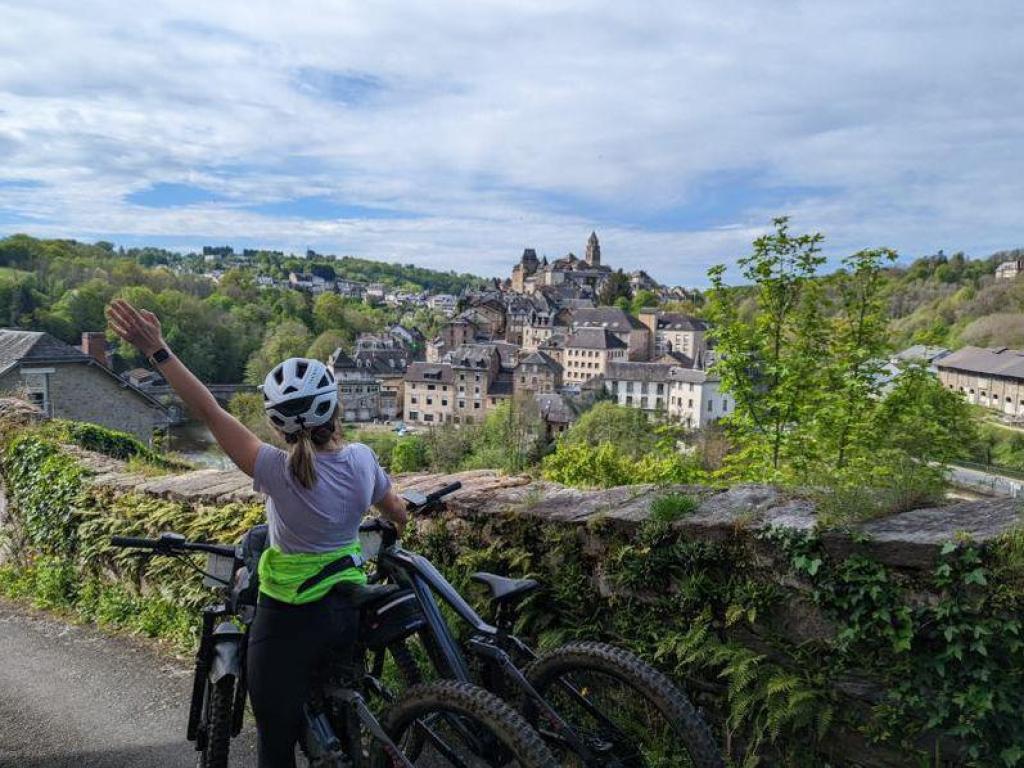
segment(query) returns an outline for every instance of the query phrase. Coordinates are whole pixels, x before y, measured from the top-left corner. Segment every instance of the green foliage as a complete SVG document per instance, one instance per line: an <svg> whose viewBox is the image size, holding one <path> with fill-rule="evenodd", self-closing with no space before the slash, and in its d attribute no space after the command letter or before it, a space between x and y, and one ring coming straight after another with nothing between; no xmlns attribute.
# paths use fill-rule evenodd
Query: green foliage
<svg viewBox="0 0 1024 768"><path fill-rule="evenodd" d="M312 341L309 331L305 325L296 320L288 320L268 331L261 346L250 358L246 366L245 379L247 383L259 385L263 383L264 379L274 366L288 358L304 356Z"/></svg>
<svg viewBox="0 0 1024 768"><path fill-rule="evenodd" d="M416 472L427 468L428 457L427 452L427 446L423 439L414 435L400 438L394 446L390 468L393 473Z"/></svg>
<svg viewBox="0 0 1024 768"><path fill-rule="evenodd" d="M545 478L574 487L609 487L639 483L672 483L699 482L703 475L697 456L680 454L676 446L680 433L676 426L652 423L643 411L603 401L595 404L559 439L553 452L544 457L541 465Z"/></svg>
<svg viewBox="0 0 1024 768"><path fill-rule="evenodd" d="M546 478L565 485L582 488L610 487L642 483L698 483L703 475L695 460L675 452L648 454L637 460L617 444L606 441L594 446L584 442L566 442L559 443L556 450L543 459L542 470Z"/></svg>
<svg viewBox="0 0 1024 768"><path fill-rule="evenodd" d="M0 450L0 468L7 491L10 514L5 533L14 558L0 569L0 594L30 599L36 606L66 611L84 620L106 623L170 640L181 650L191 649L199 617L198 609L210 598L193 571L181 563L160 559L144 562L110 546L110 537L116 534L152 537L170 529L197 540L232 542L263 517L262 505L231 504L219 507L189 507L181 503L92 487L83 482L84 472L75 459L60 448L70 432L86 436L91 449L104 444L115 453L125 451L128 444L117 438L56 424L8 435ZM149 587L144 593L140 588L144 581Z"/></svg>
<svg viewBox="0 0 1024 768"><path fill-rule="evenodd" d="M699 506L699 500L683 493L672 492L658 497L652 501L650 508L651 519L660 522L672 522L693 513Z"/></svg>
<svg viewBox="0 0 1024 768"><path fill-rule="evenodd" d="M887 348L887 267L897 256L889 249L864 250L844 259L842 270L827 278L819 277L821 235L791 236L785 219L777 219L775 232L755 241L753 254L740 261L742 276L752 284L748 289L729 288L724 282L725 267L712 268L707 316L713 322L719 360L715 367L737 407L725 422L731 447L718 474L728 479L822 487L821 502L826 520L838 524L937 501L944 489L944 474L927 464L965 457L975 439L976 419L960 395L944 389L924 367L909 366L898 374L887 392L882 374Z"/></svg>
<svg viewBox="0 0 1024 768"><path fill-rule="evenodd" d="M256 272L285 280L292 269L367 281L379 281L416 291L427 289L455 293L480 282L478 278L402 265L386 264L347 257L335 262L325 257L306 260L263 251L251 256L251 262L242 266L227 260L207 264L201 254L179 254L155 248L113 249L108 242L91 245L70 240L40 240L22 234L0 239L0 325L45 330L70 343L78 343L82 332L102 330L106 325L103 308L110 299L120 296L157 313L163 323L164 335L179 357L205 382L234 383L267 366L266 355L247 365L275 326L288 321L300 322L309 332L335 334L317 340L316 356L340 338L348 345L361 330L378 330L399 319L397 311L373 308L326 293L314 304L308 294L282 287L257 287L255 281ZM127 367L147 364L133 348L120 343L116 350ZM436 318L431 312L418 313L427 333L436 331ZM217 284L200 275L212 268L226 270ZM307 342L301 350L293 346L293 354L305 354L311 345Z"/></svg>
<svg viewBox="0 0 1024 768"><path fill-rule="evenodd" d="M173 460L141 443L131 434L109 429L94 424L54 419L47 423L42 428L45 434L63 442L73 443L84 449L123 460L137 459L156 468L163 469L191 469L190 465L184 462Z"/></svg>
<svg viewBox="0 0 1024 768"><path fill-rule="evenodd" d="M598 305L614 305L618 306L620 301L625 304L623 308L628 310L632 294L628 276L620 268L610 274L603 284L601 289L597 296Z"/></svg>
<svg viewBox="0 0 1024 768"><path fill-rule="evenodd" d="M713 288L708 294L707 316L713 324L718 360L715 368L722 381L722 388L734 398L735 412L730 419L736 450L732 463L747 475L771 481L779 480L793 459L807 455L809 438L805 426L823 388L813 383L819 379L828 344L822 335L823 287L813 278L825 259L820 254L821 234L790 236L787 218L775 219L775 231L754 241L752 254L738 260L742 277L752 284L756 311L746 317L740 310L739 295L725 286L725 266L715 266L709 272Z"/></svg>

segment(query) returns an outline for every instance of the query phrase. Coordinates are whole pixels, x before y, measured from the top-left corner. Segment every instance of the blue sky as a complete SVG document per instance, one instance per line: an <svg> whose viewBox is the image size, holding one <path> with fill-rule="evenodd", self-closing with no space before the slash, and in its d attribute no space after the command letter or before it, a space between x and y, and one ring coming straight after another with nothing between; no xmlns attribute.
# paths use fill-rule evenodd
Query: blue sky
<svg viewBox="0 0 1024 768"><path fill-rule="evenodd" d="M831 259L865 246L894 246L907 258L942 249L980 255L1024 244L1024 91L1018 85L1024 66L1024 5L1003 0L970 5L951 2L672 2L622 3L549 0L309 2L287 8L268 2L152 2L126 12L122 2L22 3L0 1L0 231L187 248L219 242L346 254L486 274L505 274L525 246L553 257L583 250L591 228L600 234L606 261L626 269L644 268L663 282L701 285L710 264L734 262L776 215L789 214L795 229L823 231Z"/></svg>

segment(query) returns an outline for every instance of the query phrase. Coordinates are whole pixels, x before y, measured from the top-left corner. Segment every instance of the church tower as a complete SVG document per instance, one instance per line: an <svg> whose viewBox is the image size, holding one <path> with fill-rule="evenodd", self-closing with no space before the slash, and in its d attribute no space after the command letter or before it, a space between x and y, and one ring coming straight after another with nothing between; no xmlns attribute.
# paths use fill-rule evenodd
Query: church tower
<svg viewBox="0 0 1024 768"><path fill-rule="evenodd" d="M600 246L596 232L592 232L587 243L586 254L585 258L587 263L592 267L598 267L601 263L601 253Z"/></svg>

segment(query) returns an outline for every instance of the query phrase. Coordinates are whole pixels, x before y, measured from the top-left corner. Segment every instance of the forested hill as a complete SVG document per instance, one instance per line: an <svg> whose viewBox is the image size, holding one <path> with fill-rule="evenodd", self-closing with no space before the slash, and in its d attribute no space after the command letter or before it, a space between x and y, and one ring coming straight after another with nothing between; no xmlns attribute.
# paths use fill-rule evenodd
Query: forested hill
<svg viewBox="0 0 1024 768"><path fill-rule="evenodd" d="M129 248L116 248L110 243L102 241L90 244L69 240L43 240L24 235L14 235L0 240L0 266L35 271L46 261L71 259L110 265L113 259L129 260L144 267L169 266L180 272L199 274L204 271L242 266L279 279L287 279L289 272L312 272L331 279L337 277L365 283L380 282L390 287L411 291L443 292L457 294L465 288L476 287L485 282L485 278L470 274L434 270L413 265L383 262L349 256L339 258L318 254L311 258L258 249L237 254L212 256L212 262L195 253L184 254L155 247Z"/></svg>
<svg viewBox="0 0 1024 768"><path fill-rule="evenodd" d="M893 346L898 348L914 343L935 344L955 348L963 345L1024 347L1024 278L996 280L994 274L999 263L1024 257L1024 248L996 253L982 259L968 259L961 252L948 256L942 253L916 260L908 268L898 268L890 271L889 299L891 316L890 333Z"/></svg>
<svg viewBox="0 0 1024 768"><path fill-rule="evenodd" d="M254 252L241 259L236 256L215 257L208 263L202 255L184 255L156 248L117 249L110 243L86 244L68 240L43 240L17 234L0 240L0 326L47 331L72 344L78 343L81 332L105 329L104 307L114 296L122 296L159 314L169 343L203 380L213 382L261 381L272 361L291 356L309 356L324 359L338 346L350 346L359 332L384 329L390 322L406 322L431 335L445 318L423 307L408 311L371 306L328 292L316 297L285 287L261 287L255 282L257 273L285 281L292 270L386 284L404 290L459 293L463 287L479 285L483 280L473 276L356 259L298 258L270 252ZM145 363L129 348L121 345L118 367ZM201 274L215 268L224 273L216 283Z"/></svg>

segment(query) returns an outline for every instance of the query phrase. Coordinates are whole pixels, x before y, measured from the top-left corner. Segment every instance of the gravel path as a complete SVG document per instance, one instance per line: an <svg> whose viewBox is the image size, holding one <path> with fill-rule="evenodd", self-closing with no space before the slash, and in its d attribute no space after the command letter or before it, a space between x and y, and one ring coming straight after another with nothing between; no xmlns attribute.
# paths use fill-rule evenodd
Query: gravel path
<svg viewBox="0 0 1024 768"><path fill-rule="evenodd" d="M141 766L172 768L196 766L196 754L184 735L191 681L191 667L137 640L108 634L94 628L72 625L50 615L0 600L0 768L123 768ZM232 745L232 766L255 766L251 717L244 732Z"/></svg>

